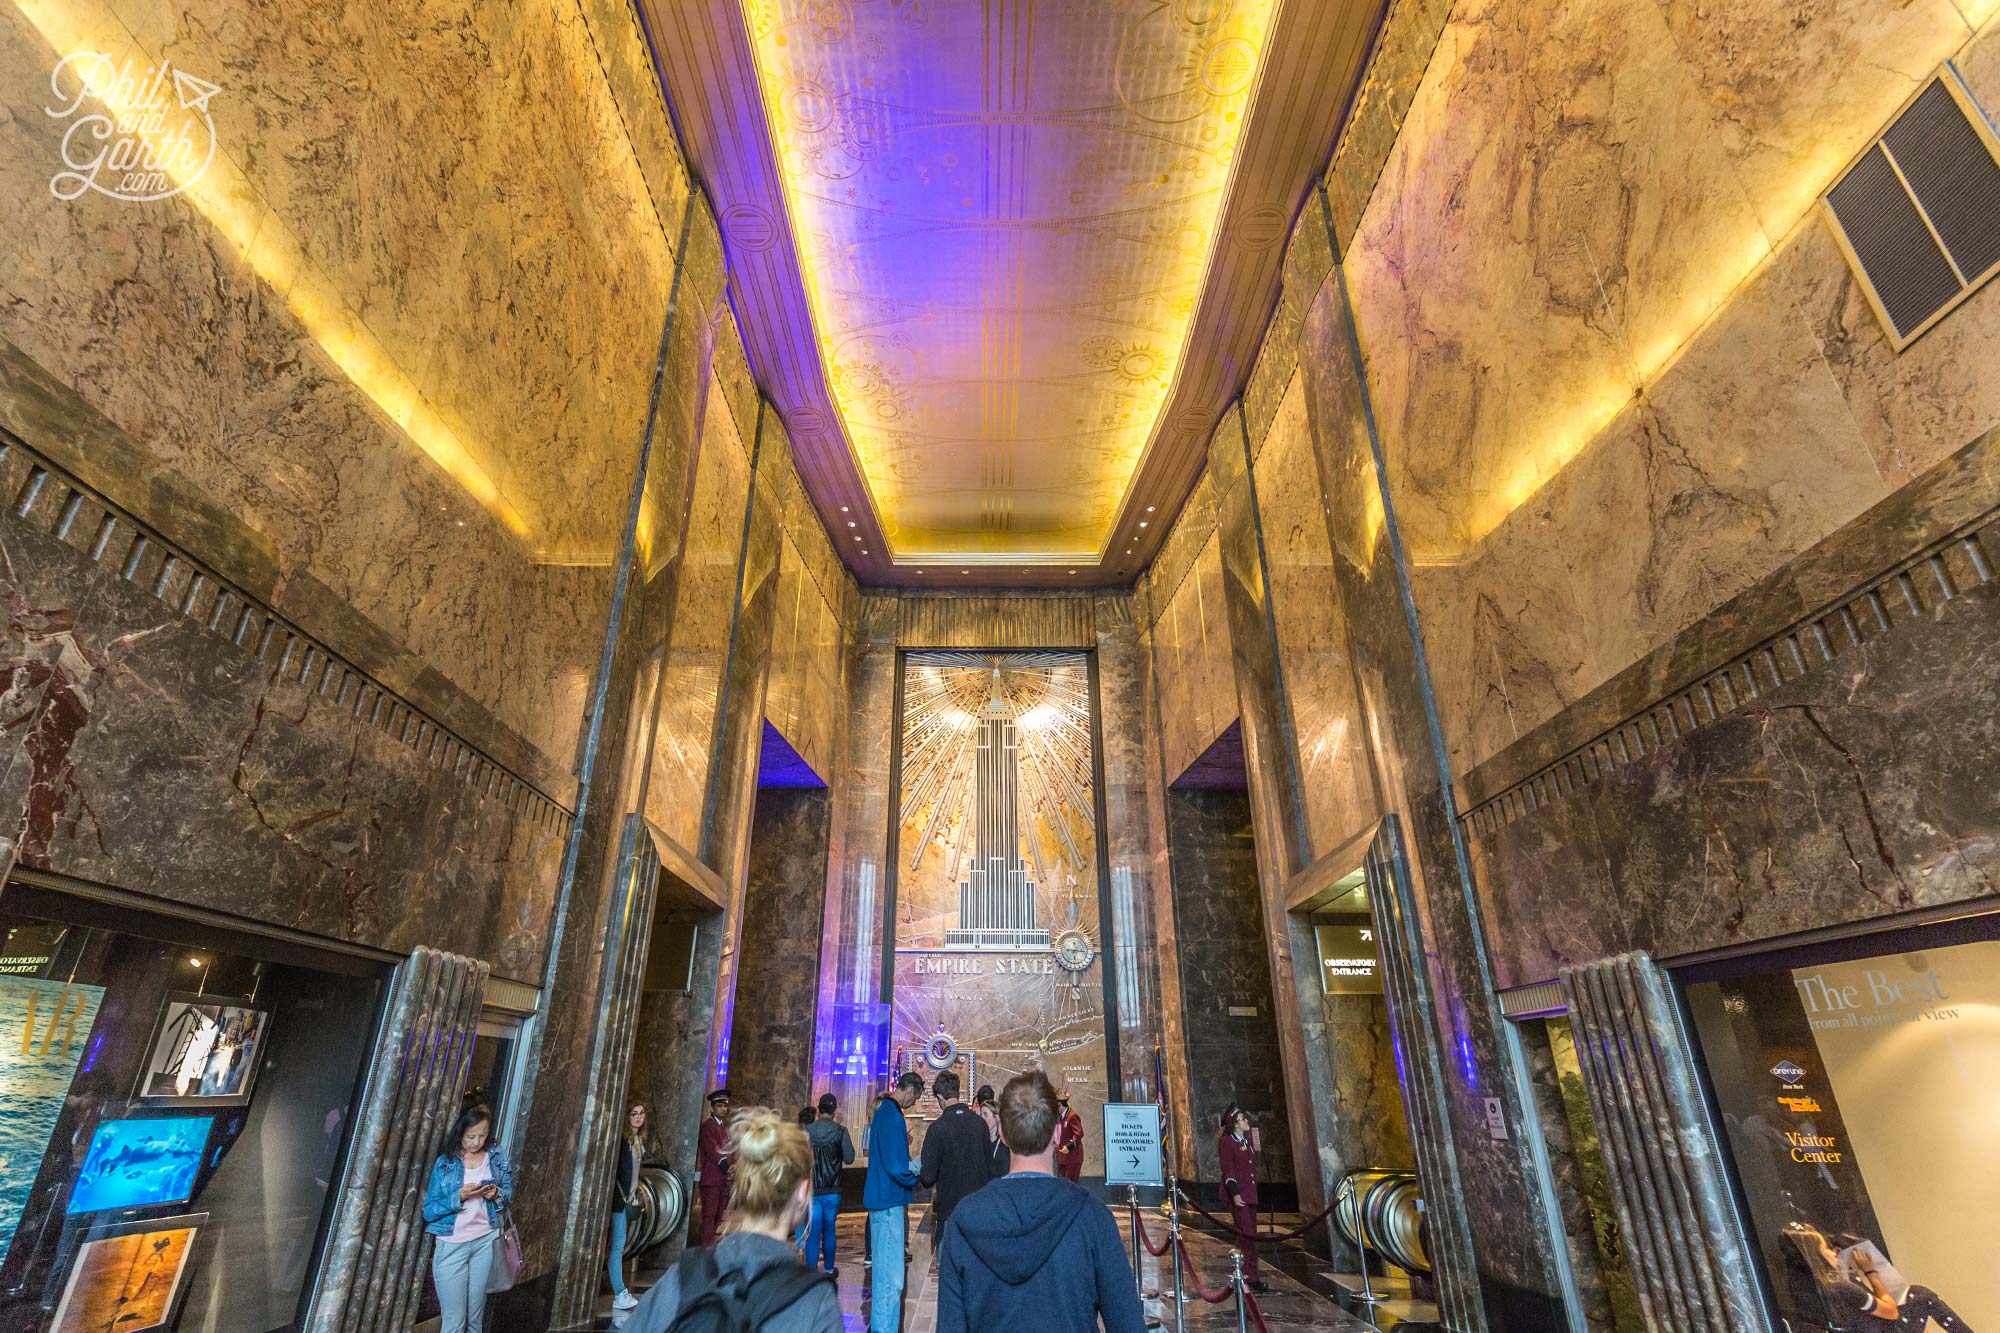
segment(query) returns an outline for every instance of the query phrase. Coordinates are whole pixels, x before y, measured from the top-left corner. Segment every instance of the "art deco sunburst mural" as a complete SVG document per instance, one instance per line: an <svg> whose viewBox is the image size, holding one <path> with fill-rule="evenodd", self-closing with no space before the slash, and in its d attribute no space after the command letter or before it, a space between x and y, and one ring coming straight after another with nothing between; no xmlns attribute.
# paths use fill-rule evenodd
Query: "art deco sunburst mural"
<svg viewBox="0 0 2000 1333"><path fill-rule="evenodd" d="M1187 344L1276 0L998 0L743 0L772 143L828 389L897 560L1072 561L1101 553L1170 392Z"/></svg>
<svg viewBox="0 0 2000 1333"><path fill-rule="evenodd" d="M962 1063L961 1074L998 1085L1014 1073L1037 1066L1071 1087L1075 1103L1087 1119L1105 1096L1104 984L1100 956L1092 710L1088 663L1079 653L912 653L905 660L897 837L892 1040L906 1058Z"/></svg>

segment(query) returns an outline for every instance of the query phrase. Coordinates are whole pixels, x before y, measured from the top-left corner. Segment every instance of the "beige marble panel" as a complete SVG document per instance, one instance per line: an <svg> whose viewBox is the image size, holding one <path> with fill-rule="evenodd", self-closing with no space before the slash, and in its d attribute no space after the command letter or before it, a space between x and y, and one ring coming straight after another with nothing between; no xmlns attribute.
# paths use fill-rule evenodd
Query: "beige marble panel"
<svg viewBox="0 0 2000 1333"><path fill-rule="evenodd" d="M664 121L635 149L624 128L662 110L619 105L589 30L573 6L425 3L422 13L125 1L37 7L0 11L0 335L140 442L164 468L238 514L269 543L282 569L310 571L413 657L410 670L434 669L565 768L572 765L585 691L600 639L622 503L637 454L678 229ZM204 190L144 206L93 196L63 204L49 193L62 126L43 113L55 59L82 44L171 62L223 86L212 102L221 153ZM460 442L504 501L505 519L399 426L414 415ZM655 199L642 160L665 172Z"/></svg>
<svg viewBox="0 0 2000 1333"><path fill-rule="evenodd" d="M1745 270L1715 250L1716 237L1762 236L1713 126L1713 112L1683 67L1657 8L1615 0L1523 5L1480 0L1457 6L1436 50L1352 247L1349 272L1403 533L1417 558L1455 556L1494 527L1574 456Z"/></svg>
<svg viewBox="0 0 2000 1333"><path fill-rule="evenodd" d="M1210 480L1205 470L1189 494L1148 571L1150 611L1155 618L1164 615L1194 563L1198 553L1215 531L1215 518Z"/></svg>
<svg viewBox="0 0 2000 1333"><path fill-rule="evenodd" d="M1900 357L1892 353L1811 201L1839 167L1970 30L1947 0L1880 6L1750 4L1719 15L1681 5L1584 3L1460 4L1448 22L1356 235L1347 273L1453 765L1476 764L2000 419L2000 376L1989 371L2000 298L1983 291ZM1957 53L1972 82L2000 84L2000 64L1978 43Z"/></svg>
<svg viewBox="0 0 2000 1333"><path fill-rule="evenodd" d="M712 384L703 426L677 598L660 688L659 717L646 804L649 818L684 849L699 854L702 817L715 739L715 725L738 588L740 557L750 475L749 460L718 384Z"/></svg>
<svg viewBox="0 0 2000 1333"><path fill-rule="evenodd" d="M1295 376L1281 399L1254 474L1284 688L1289 700L1310 841L1301 859L1308 862L1347 841L1380 816L1368 764L1347 643L1347 630L1335 584L1326 516L1301 377Z"/></svg>
<svg viewBox="0 0 2000 1333"><path fill-rule="evenodd" d="M1236 694L1226 606L1223 597L1223 572L1219 537L1211 532L1155 628L1153 646L1162 733L1162 754L1168 782L1179 776L1236 717Z"/></svg>
<svg viewBox="0 0 2000 1333"><path fill-rule="evenodd" d="M1745 287L1662 378L1555 480L1459 564L1415 568L1413 582L1455 772L1480 762L1866 508L1886 490L1867 446L1777 269L1767 269Z"/></svg>
<svg viewBox="0 0 2000 1333"><path fill-rule="evenodd" d="M799 545L788 531L781 542L780 569L772 642L772 664L764 715L823 780L832 780L844 684L841 655L844 638L840 609L823 596Z"/></svg>
<svg viewBox="0 0 2000 1333"><path fill-rule="evenodd" d="M1900 354L1894 350L1825 222L1816 216L1807 219L1777 256L1776 264L1789 284L1889 488L1906 483L2000 422L2000 284L1989 283ZM1993 105L2000 105L2000 87L1996 87Z"/></svg>
<svg viewBox="0 0 2000 1333"><path fill-rule="evenodd" d="M1788 234L1838 172L1885 125L1892 114L1969 35L1965 17L1951 0L1901 0L1894 4L1849 3L1842 0L1735 0L1723 5L1659 3L1679 57L1715 112L1714 124L1768 239L1774 244Z"/></svg>

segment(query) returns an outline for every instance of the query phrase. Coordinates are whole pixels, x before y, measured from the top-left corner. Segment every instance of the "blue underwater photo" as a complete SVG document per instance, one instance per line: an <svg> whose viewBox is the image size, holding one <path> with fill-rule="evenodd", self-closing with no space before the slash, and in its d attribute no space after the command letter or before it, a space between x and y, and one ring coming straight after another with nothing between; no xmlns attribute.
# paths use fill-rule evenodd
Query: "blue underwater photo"
<svg viewBox="0 0 2000 1333"><path fill-rule="evenodd" d="M99 1125L69 1201L68 1213L76 1214L184 1201L190 1196L201 1164L213 1117L201 1116L114 1120Z"/></svg>

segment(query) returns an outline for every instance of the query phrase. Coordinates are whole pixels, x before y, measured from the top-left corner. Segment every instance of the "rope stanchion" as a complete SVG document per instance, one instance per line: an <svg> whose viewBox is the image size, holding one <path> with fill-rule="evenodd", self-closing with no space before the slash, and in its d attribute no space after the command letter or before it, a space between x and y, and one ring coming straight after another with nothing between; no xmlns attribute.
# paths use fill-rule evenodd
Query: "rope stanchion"
<svg viewBox="0 0 2000 1333"><path fill-rule="evenodd" d="M1331 1215L1336 1205L1330 1205L1316 1216L1285 1232L1271 1233L1244 1232L1235 1227L1233 1221L1220 1218L1199 1203L1197 1199L1183 1192L1181 1196L1192 1207L1205 1218L1239 1240L1257 1242L1274 1242L1298 1238Z"/></svg>
<svg viewBox="0 0 2000 1333"><path fill-rule="evenodd" d="M1244 1299L1250 1318L1260 1333L1270 1333L1254 1295L1245 1290Z"/></svg>
<svg viewBox="0 0 2000 1333"><path fill-rule="evenodd" d="M1206 1303L1219 1304L1229 1299L1233 1293L1228 1282L1221 1291L1212 1291L1204 1285L1184 1242L1177 1242L1179 1258L1196 1297Z"/></svg>
<svg viewBox="0 0 2000 1333"><path fill-rule="evenodd" d="M1154 1245L1145 1229L1141 1212L1134 1203L1132 1207L1132 1219L1135 1233L1146 1252L1156 1258L1164 1256L1168 1250L1170 1241L1164 1241L1158 1246Z"/></svg>

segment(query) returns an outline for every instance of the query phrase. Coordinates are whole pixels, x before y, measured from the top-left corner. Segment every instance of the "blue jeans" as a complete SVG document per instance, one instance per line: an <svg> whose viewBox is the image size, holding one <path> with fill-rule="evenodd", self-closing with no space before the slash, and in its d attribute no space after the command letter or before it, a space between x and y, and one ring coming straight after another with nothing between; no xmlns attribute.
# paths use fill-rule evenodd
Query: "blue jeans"
<svg viewBox="0 0 2000 1333"><path fill-rule="evenodd" d="M805 1262L810 1265L816 1262L825 1272L835 1272L835 1229L840 1199L838 1193L814 1195L805 1233L804 1250Z"/></svg>
<svg viewBox="0 0 2000 1333"><path fill-rule="evenodd" d="M611 1287L614 1295L621 1295L627 1290L623 1275L623 1264L628 1222L627 1211L622 1207L616 1207L611 1214L610 1236L607 1251L607 1263Z"/></svg>
<svg viewBox="0 0 2000 1333"><path fill-rule="evenodd" d="M496 1238L494 1232L476 1240L455 1243L440 1238L435 1245L433 1257L433 1275L441 1310L441 1333L484 1333L488 1283Z"/></svg>
<svg viewBox="0 0 2000 1333"><path fill-rule="evenodd" d="M901 1306L905 1282L906 1217L907 1205L869 1211L869 1234L872 1294L869 1333L900 1333Z"/></svg>

